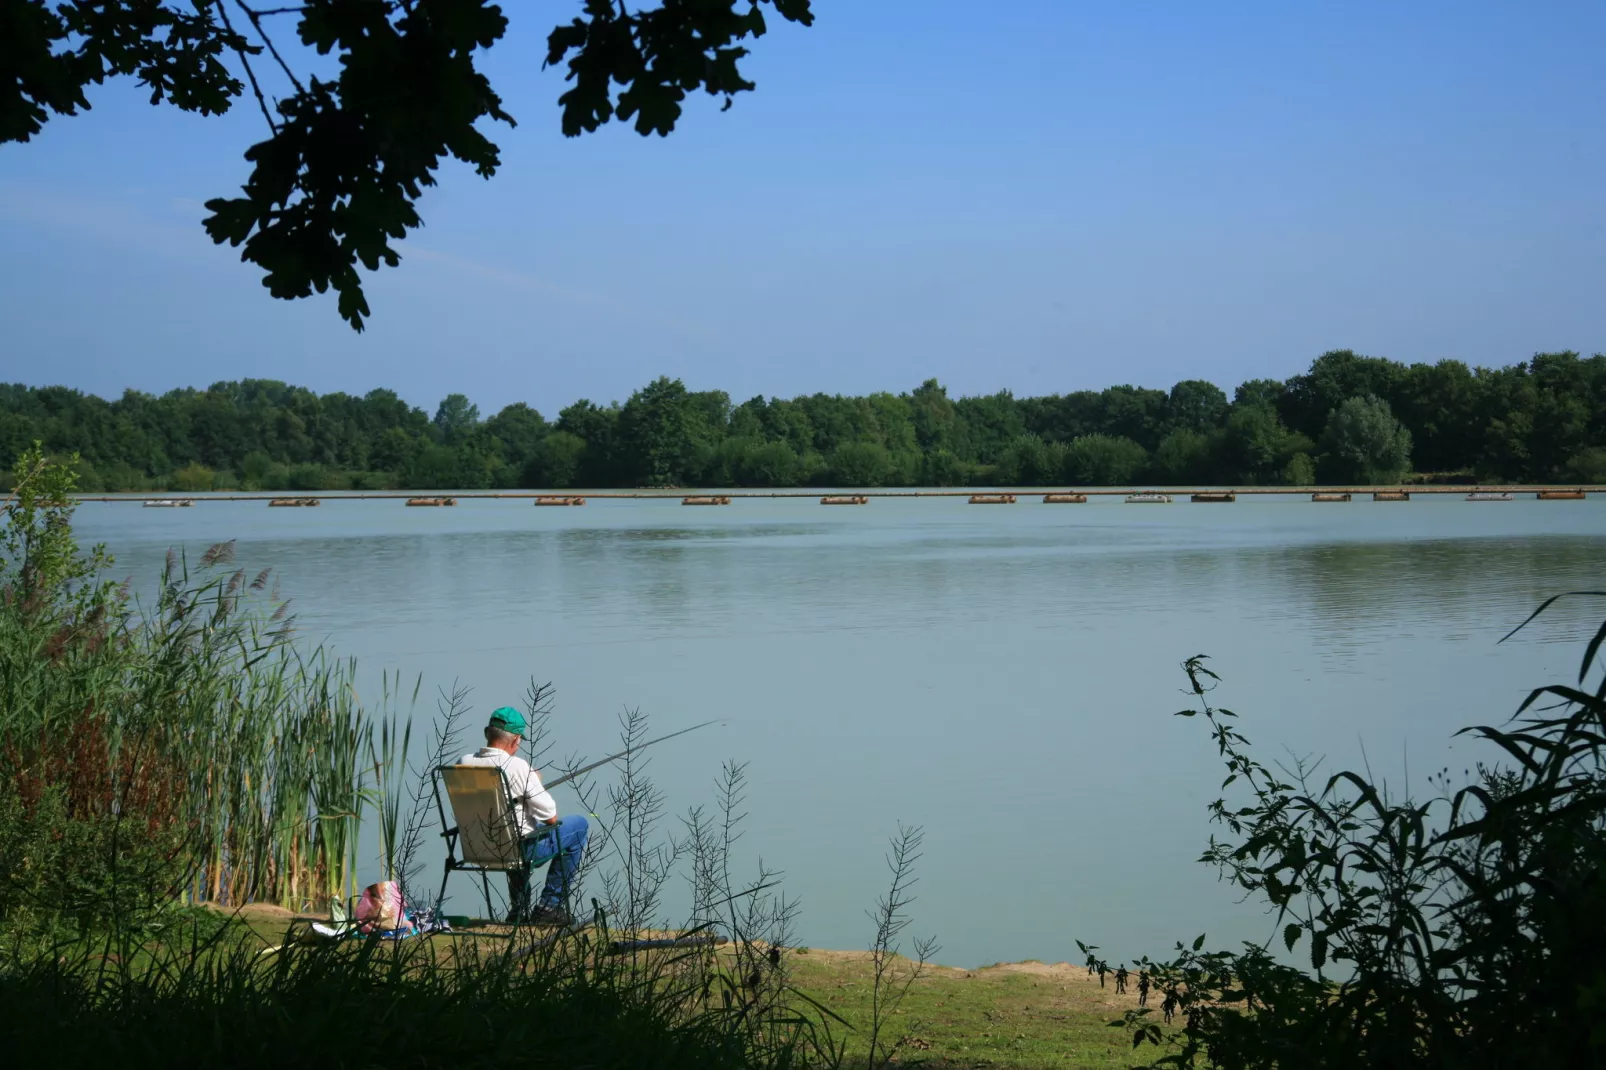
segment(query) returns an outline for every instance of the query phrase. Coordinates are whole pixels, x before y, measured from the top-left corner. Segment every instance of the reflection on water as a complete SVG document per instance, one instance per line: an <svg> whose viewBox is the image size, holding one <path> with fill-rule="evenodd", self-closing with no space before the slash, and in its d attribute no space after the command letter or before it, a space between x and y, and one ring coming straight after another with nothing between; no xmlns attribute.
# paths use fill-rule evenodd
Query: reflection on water
<svg viewBox="0 0 1606 1070"><path fill-rule="evenodd" d="M306 632L363 658L366 671L422 672L430 688L462 680L486 708L517 698L530 674L559 686L561 749L596 754L608 746L616 710L639 705L668 726L721 717L727 726L694 744L666 744L654 772L674 799L699 803L722 757L752 759L751 847L782 868L805 904L804 943L857 945L880 878L881 843L899 819L928 826L918 917L957 963L1072 956L1076 937L1125 953L1165 951L1177 937L1264 938L1267 924L1192 863L1209 832L1201 809L1222 777L1195 722L1176 721L1181 659L1204 651L1226 678L1221 696L1259 745L1401 775L1474 759L1455 728L1506 717L1529 687L1571 671L1597 607L1569 602L1505 645L1496 642L1546 596L1598 585L1606 550L1606 502L1317 507L1272 499L1221 509L1128 509L1119 505L978 511L950 501L878 502L844 516L799 501L747 502L687 518L675 503L595 502L581 510L521 510L505 503L469 503L455 511L390 510L382 503L335 503L311 516L209 503L178 517L87 505L79 516L89 538L104 538L139 584L149 583L170 541L197 551L212 540L238 536L242 564L276 566Z"/></svg>

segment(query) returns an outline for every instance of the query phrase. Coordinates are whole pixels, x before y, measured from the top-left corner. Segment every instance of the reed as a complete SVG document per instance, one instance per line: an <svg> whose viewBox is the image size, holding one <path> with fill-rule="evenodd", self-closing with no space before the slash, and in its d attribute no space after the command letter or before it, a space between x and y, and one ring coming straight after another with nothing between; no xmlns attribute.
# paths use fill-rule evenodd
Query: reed
<svg viewBox="0 0 1606 1070"><path fill-rule="evenodd" d="M381 812L385 850L396 844L397 782L410 736L399 680L387 680L376 711L365 710L354 689L355 662L293 643L293 619L265 569L254 574L233 565L233 543L212 546L193 568L184 553L169 553L154 599L142 602L104 579L112 560L98 549L86 556L73 543L65 474L27 459L6 514L8 536L0 573L0 793L10 792L22 828L53 813L81 827L82 856L62 861L83 874L127 872L128 857L155 849L165 862L162 879L138 898L151 909L166 901L269 902L298 909L354 894L359 825L371 805ZM0 891L0 924L15 910L46 911L85 920L126 905L106 903L104 882L74 878L49 895L44 888Z"/></svg>

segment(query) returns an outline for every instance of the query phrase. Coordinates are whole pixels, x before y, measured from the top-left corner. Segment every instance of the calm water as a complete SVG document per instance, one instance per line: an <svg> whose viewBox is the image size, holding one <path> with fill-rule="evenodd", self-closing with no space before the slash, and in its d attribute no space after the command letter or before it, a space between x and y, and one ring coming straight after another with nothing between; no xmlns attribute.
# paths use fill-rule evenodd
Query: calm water
<svg viewBox="0 0 1606 1070"><path fill-rule="evenodd" d="M314 511L206 501L187 511L87 503L78 514L85 537L107 541L123 572L148 581L166 549L237 537L240 564L275 567L306 634L360 657L366 669L423 673L426 688L468 684L480 710L518 701L530 676L557 684L561 753L605 754L622 708L641 707L662 731L715 717L728 723L656 749L653 772L677 809L706 801L722 758L750 761L748 852L785 871L788 889L803 900L802 942L816 946L859 947L870 932L864 913L882 886L884 842L901 820L927 828L916 929L939 936L945 963L1074 958L1077 937L1123 958L1208 931L1213 943L1268 936L1271 922L1194 863L1210 832L1203 810L1223 776L1200 721L1180 720L1183 657L1208 652L1226 681L1218 694L1266 756L1325 755L1329 768L1366 762L1398 784L1487 755L1450 734L1463 724L1504 720L1529 688L1574 671L1589 617L1580 606L1499 647L1495 642L1547 595L1599 584L1606 557L1606 501L1470 503L1448 496L1397 503L1312 504L1302 498L1141 507L1104 499L1085 506L968 507L962 499L878 500L863 508L822 508L811 499L738 501L728 508L688 509L673 501L594 501L580 509L536 509L521 501L463 501L454 509L406 509L398 501L329 503Z"/></svg>

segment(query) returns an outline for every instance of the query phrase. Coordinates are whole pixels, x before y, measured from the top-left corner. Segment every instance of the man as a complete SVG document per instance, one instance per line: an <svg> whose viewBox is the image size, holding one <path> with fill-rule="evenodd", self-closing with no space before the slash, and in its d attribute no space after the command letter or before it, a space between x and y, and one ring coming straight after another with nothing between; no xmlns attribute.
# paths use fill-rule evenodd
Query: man
<svg viewBox="0 0 1606 1070"><path fill-rule="evenodd" d="M567 908L570 884L581 862L589 831L587 819L579 814L559 818L556 803L543 786L539 774L516 752L528 728L522 714L511 707L494 710L484 731L487 746L460 759L460 764L500 767L507 782L524 852L532 868L551 861L544 887L536 908L526 916L529 896L528 874L509 874L511 909L509 921L529 920L537 924L571 926L573 919Z"/></svg>

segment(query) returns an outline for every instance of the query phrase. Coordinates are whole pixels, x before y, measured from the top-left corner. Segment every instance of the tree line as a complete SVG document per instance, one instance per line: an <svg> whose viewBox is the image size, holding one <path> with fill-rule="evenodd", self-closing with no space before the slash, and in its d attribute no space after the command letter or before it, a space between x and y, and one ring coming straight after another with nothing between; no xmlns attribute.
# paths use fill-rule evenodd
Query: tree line
<svg viewBox="0 0 1606 1070"><path fill-rule="evenodd" d="M0 450L13 457L38 440L48 452L80 454L83 490L289 490L684 486L1255 485L1394 482L1404 479L1606 482L1606 354L1548 353L1501 368L1472 368L1456 360L1410 364L1332 351L1286 381L1252 379L1228 393L1206 380L1185 380L1167 391L1129 385L1020 399L1006 392L956 399L934 379L909 392L732 400L723 390L691 391L679 379L659 378L620 402L575 401L550 420L528 404L514 403L487 418L461 393L447 396L431 415L387 390L324 394L270 380L246 380L152 395L130 390L113 402L66 387L0 386Z"/></svg>

